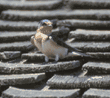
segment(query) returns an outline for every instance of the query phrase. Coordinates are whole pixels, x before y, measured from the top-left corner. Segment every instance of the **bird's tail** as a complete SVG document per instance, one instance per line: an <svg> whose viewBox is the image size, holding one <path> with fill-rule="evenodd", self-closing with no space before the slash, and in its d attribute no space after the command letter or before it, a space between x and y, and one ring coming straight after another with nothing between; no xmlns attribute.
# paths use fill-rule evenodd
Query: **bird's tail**
<svg viewBox="0 0 110 98"><path fill-rule="evenodd" d="M68 56L73 56L76 57L74 56L79 57L89 59L94 59L96 58L92 56L85 53L73 51L73 52L68 53Z"/></svg>

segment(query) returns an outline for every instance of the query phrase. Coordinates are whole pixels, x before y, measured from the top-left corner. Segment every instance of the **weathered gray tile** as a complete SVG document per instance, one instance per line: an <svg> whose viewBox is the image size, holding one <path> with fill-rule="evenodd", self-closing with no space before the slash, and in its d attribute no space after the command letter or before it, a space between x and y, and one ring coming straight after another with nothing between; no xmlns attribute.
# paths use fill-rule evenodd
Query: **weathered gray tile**
<svg viewBox="0 0 110 98"><path fill-rule="evenodd" d="M60 20L57 22L57 26L65 26L71 28L71 30L77 29L81 28L79 29L87 29L92 30L90 29L94 30L92 29L99 30L110 30L109 25L110 25L110 21L102 21L96 20L98 21L94 20L80 20L70 19L66 19L64 20Z"/></svg>
<svg viewBox="0 0 110 98"><path fill-rule="evenodd" d="M72 47L75 47L83 51L88 52L110 52L110 43L109 42L105 42L101 41L100 42L90 41L84 42L86 41L75 41L71 43L66 43Z"/></svg>
<svg viewBox="0 0 110 98"><path fill-rule="evenodd" d="M34 21L36 22L32 22L18 21L7 21L3 20L5 21L1 20L0 21L0 31L35 31L37 28L38 22Z"/></svg>
<svg viewBox="0 0 110 98"><path fill-rule="evenodd" d="M24 1L23 3L23 0L9 0L11 1L7 0L8 1L4 0L4 1L1 0L0 3L1 8L5 10L8 9L12 9L16 10L14 9L25 10L50 10L60 8L58 7L62 6L62 0L57 0L47 1L49 0L45 1L35 1L37 0L33 1Z"/></svg>
<svg viewBox="0 0 110 98"><path fill-rule="evenodd" d="M90 60L103 61L109 61L110 59L110 52L87 52L86 54L90 55L94 58L92 59Z"/></svg>
<svg viewBox="0 0 110 98"><path fill-rule="evenodd" d="M26 59L30 61L34 61L39 62L40 61L44 62L45 60L45 55L41 53L23 53L21 56L22 59Z"/></svg>
<svg viewBox="0 0 110 98"><path fill-rule="evenodd" d="M19 85L26 84L35 83L41 81L46 78L45 73L40 73L38 74L21 74L17 75L19 74L13 75L0 75L0 84L1 86L12 85Z"/></svg>
<svg viewBox="0 0 110 98"><path fill-rule="evenodd" d="M3 92L2 94L2 98L7 98L5 97L10 98L10 97L13 98L17 98L15 97L19 98L23 98L21 97L26 98L73 98L71 97L77 98L79 96L80 90L80 89L65 90L52 90L44 91L32 90L20 89L12 87L10 87L10 88Z"/></svg>
<svg viewBox="0 0 110 98"><path fill-rule="evenodd" d="M39 23L34 20L33 22L27 21L29 22L27 22L23 20L21 21L12 21L0 20L0 31L36 31L38 24ZM54 19L50 21L54 22L53 23L53 29L56 25L57 21L57 19ZM44 19L45 19L45 18L44 17Z"/></svg>
<svg viewBox="0 0 110 98"><path fill-rule="evenodd" d="M26 41L24 42L20 42L6 43L0 43L0 52L3 51L18 51L27 52L35 48L31 43L30 41Z"/></svg>
<svg viewBox="0 0 110 98"><path fill-rule="evenodd" d="M67 89L68 87L69 89L72 88L70 89L77 88L109 88L110 84L109 80L110 82L110 75L103 75L97 76L99 75L91 76L84 76L78 77L70 75L67 75L63 76L63 77L62 79L62 75L55 75L47 81L47 85L53 88ZM67 78L69 79L66 79Z"/></svg>
<svg viewBox="0 0 110 98"><path fill-rule="evenodd" d="M17 58L21 56L21 52L19 51L3 51L5 52L0 52L0 59L4 60L8 60Z"/></svg>
<svg viewBox="0 0 110 98"><path fill-rule="evenodd" d="M82 79L80 78L80 80L79 81L77 81L78 79L77 79L78 77L76 77L74 75L55 75L47 81L47 85L53 88L57 88L57 89L60 88L60 89L63 89L66 88L66 89L68 88L71 89L71 88L81 88L79 85L80 85L85 83L83 83L85 79L87 79L87 78L82 78ZM83 86L85 86L83 85ZM83 87L82 88L83 88Z"/></svg>
<svg viewBox="0 0 110 98"><path fill-rule="evenodd" d="M110 39L110 31L104 30L88 30L78 29L75 31L71 31L69 34L69 38L75 38L75 40L88 41L109 41Z"/></svg>
<svg viewBox="0 0 110 98"><path fill-rule="evenodd" d="M18 74L23 73L34 73L49 72L53 72L67 70L74 69L82 66L82 61L77 60L75 61L70 61L62 62L54 63L40 64L20 64L6 63L0 63L0 73L6 73L13 74L17 74L20 73Z"/></svg>
<svg viewBox="0 0 110 98"><path fill-rule="evenodd" d="M73 9L109 9L110 7L110 1L108 0L69 0L69 6Z"/></svg>
<svg viewBox="0 0 110 98"><path fill-rule="evenodd" d="M20 21L24 20L22 21L37 21L43 19L47 19L45 18L50 19L85 19L100 20L110 20L110 10L92 10L88 9L90 10L75 10L71 11L65 10L60 10L44 11L26 11L16 10L18 11L14 10L10 10L4 11L1 13L1 19L11 20L18 21L18 20Z"/></svg>
<svg viewBox="0 0 110 98"><path fill-rule="evenodd" d="M94 89L92 88L88 90L83 94L82 98L110 98L110 90L108 89L109 90L105 89Z"/></svg>
<svg viewBox="0 0 110 98"><path fill-rule="evenodd" d="M110 72L110 63L102 62L87 62L89 63L85 63L82 68L83 70L87 70L89 72L87 73L96 74L109 74Z"/></svg>
<svg viewBox="0 0 110 98"><path fill-rule="evenodd" d="M0 43L9 42L21 41L25 41L28 40L29 41L32 35L33 35L37 32L33 31L27 32L29 31L25 32L27 31L23 32L11 32L5 31L1 31L0 34Z"/></svg>

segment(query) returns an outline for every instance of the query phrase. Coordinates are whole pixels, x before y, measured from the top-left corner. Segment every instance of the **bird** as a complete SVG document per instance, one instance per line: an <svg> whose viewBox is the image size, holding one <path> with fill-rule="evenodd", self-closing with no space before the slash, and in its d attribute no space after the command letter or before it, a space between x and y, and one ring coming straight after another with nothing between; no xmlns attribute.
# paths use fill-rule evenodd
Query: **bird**
<svg viewBox="0 0 110 98"><path fill-rule="evenodd" d="M83 57L89 57L91 56L84 53L80 50L74 47L69 46L69 45L59 38L57 36L53 35L52 34L52 27L53 29L52 22L50 20L46 19L42 20L41 20L38 25L37 32L34 36L31 37L31 43L38 48L38 50L44 54L45 56L45 62L48 62L50 58L51 59L55 60L55 62L58 62L60 58L61 59L65 58L71 55L73 55L73 56L77 54L77 55L81 55Z"/></svg>

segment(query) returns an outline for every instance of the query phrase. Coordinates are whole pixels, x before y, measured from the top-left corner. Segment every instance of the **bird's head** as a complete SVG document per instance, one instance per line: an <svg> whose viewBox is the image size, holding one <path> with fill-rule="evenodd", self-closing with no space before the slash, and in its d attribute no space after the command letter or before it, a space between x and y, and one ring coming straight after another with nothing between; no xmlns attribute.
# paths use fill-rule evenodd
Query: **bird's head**
<svg viewBox="0 0 110 98"><path fill-rule="evenodd" d="M37 32L40 32L47 35L51 34L52 30L52 22L50 20L46 19L45 19L43 20L42 20L39 22Z"/></svg>

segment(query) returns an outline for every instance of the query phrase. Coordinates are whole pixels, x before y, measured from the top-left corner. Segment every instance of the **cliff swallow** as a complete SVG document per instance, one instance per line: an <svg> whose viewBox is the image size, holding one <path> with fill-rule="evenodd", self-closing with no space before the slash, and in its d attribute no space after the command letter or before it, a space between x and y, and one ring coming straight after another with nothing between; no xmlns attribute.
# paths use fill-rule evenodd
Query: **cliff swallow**
<svg viewBox="0 0 110 98"><path fill-rule="evenodd" d="M69 55L73 55L74 57L74 53L82 56L85 57L85 56L88 57L90 56L85 54L86 53L81 53L81 50L78 49L70 46L63 41L59 38L54 35L52 35L52 22L50 20L44 19L46 20L41 20L39 24L38 25L37 34L36 32L35 36L32 36L31 39L31 43L38 48L38 50L42 52L45 56L45 62L48 62L50 58L51 59L54 59L56 62L60 59L62 59L68 56Z"/></svg>

